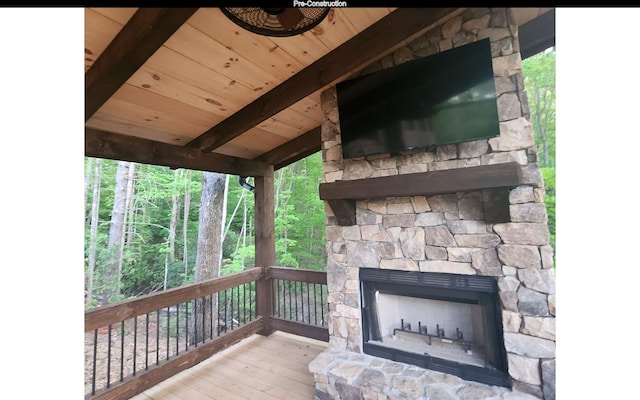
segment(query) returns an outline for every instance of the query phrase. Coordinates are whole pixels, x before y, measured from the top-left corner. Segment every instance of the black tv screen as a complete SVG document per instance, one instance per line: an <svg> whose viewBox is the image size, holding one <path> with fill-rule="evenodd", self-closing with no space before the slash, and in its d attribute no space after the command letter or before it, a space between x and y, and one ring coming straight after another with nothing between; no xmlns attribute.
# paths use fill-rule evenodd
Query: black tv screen
<svg viewBox="0 0 640 400"><path fill-rule="evenodd" d="M384 153L396 154L403 151L417 149L430 149L436 146L499 136L499 126L495 87L489 38L423 58L406 62L402 64L363 76L341 82L336 85L343 158L351 158Z"/></svg>

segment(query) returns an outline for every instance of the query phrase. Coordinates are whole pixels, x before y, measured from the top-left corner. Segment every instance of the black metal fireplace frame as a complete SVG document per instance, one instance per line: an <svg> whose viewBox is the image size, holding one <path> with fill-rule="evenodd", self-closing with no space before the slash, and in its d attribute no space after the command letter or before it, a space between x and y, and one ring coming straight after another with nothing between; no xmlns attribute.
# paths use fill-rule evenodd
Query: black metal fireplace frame
<svg viewBox="0 0 640 400"><path fill-rule="evenodd" d="M501 312L496 277L472 275L463 275L409 271L370 269L360 268L361 309L363 332L363 351L367 354L457 376L463 379L487 384L511 388L511 380L508 373L508 366L503 336ZM368 341L379 339L378 323L375 310L375 291L392 294L436 300L441 300L482 305L485 316L485 327L488 335L487 344L492 355L493 368L465 364L428 355L422 355L379 345Z"/></svg>

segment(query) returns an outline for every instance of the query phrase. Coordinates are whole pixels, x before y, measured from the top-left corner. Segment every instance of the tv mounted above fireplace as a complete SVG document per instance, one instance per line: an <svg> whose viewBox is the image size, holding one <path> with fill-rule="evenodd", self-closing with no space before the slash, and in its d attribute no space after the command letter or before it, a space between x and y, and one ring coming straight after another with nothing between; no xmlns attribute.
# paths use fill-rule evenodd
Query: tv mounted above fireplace
<svg viewBox="0 0 640 400"><path fill-rule="evenodd" d="M412 149L429 149L436 146L499 136L499 123L489 38L423 58L411 61L366 75L341 82L336 85L343 158L349 158L388 153L395 154Z"/></svg>

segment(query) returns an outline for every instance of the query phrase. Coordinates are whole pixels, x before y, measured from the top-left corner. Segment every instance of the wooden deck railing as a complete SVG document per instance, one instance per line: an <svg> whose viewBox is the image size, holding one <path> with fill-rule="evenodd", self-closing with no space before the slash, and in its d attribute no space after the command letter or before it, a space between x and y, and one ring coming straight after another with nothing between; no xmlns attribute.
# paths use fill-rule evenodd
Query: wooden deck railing
<svg viewBox="0 0 640 400"><path fill-rule="evenodd" d="M274 302L273 315L269 323L271 328L303 336L325 341L329 340L327 324L328 313L327 290L327 275L325 271L319 271L279 267L271 267L269 271L269 276L274 282Z"/></svg>
<svg viewBox="0 0 640 400"><path fill-rule="evenodd" d="M127 399L204 360L219 351L255 333L266 333L277 330L328 341L326 272L277 267L257 268L191 285L176 288L136 299L85 311L85 399ZM260 294L260 287L269 287L272 307L262 307L257 300L266 297ZM273 315L267 317L258 314L261 309L273 310Z"/></svg>

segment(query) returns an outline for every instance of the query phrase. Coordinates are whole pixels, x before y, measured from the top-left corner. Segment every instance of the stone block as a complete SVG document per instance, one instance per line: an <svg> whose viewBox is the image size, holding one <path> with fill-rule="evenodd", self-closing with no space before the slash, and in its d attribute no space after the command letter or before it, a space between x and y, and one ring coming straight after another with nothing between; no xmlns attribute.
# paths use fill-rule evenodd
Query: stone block
<svg viewBox="0 0 640 400"><path fill-rule="evenodd" d="M498 257L504 265L520 268L541 268L541 259L539 250L537 246L521 245L505 244L498 247Z"/></svg>
<svg viewBox="0 0 640 400"><path fill-rule="evenodd" d="M539 360L535 358L531 358L513 354L507 354L509 373L512 378L518 381L534 385L541 385L541 378L539 370Z"/></svg>
<svg viewBox="0 0 640 400"><path fill-rule="evenodd" d="M549 310L547 298L547 295L527 288L521 285L517 292L519 310L523 315L534 316L549 316Z"/></svg>
<svg viewBox="0 0 640 400"><path fill-rule="evenodd" d="M518 277L525 287L542 293L551 294L555 294L555 269L548 269L527 268L518 270Z"/></svg>
<svg viewBox="0 0 640 400"><path fill-rule="evenodd" d="M483 249L485 250L480 250L472 254L472 267L478 271L480 275L495 276L502 276L502 266L497 256L497 251L494 249Z"/></svg>
<svg viewBox="0 0 640 400"><path fill-rule="evenodd" d="M549 231L547 225L543 223L506 223L504 224L498 224L494 225L493 229L500 237L504 243L509 244L538 245L549 245Z"/></svg>
<svg viewBox="0 0 640 400"><path fill-rule="evenodd" d="M521 356L532 358L555 358L555 353L556 345L555 341L535 337L518 333L504 332L505 348L509 353L514 353Z"/></svg>
<svg viewBox="0 0 640 400"><path fill-rule="evenodd" d="M551 360L543 360L541 364L543 386L544 400L555 400L556 386L556 363L555 358Z"/></svg>

